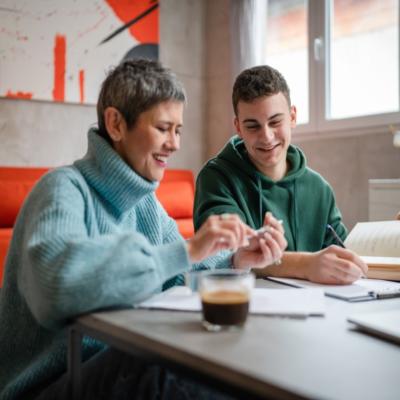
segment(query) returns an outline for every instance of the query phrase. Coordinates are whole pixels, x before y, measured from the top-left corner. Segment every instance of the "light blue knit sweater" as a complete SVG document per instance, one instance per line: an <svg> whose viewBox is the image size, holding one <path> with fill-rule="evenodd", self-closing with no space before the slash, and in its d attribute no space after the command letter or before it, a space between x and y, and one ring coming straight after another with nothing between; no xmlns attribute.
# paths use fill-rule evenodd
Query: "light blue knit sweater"
<svg viewBox="0 0 400 400"><path fill-rule="evenodd" d="M114 306L129 306L160 290L166 281L173 284L176 275L191 268L185 244L177 229L176 223L168 216L154 195L158 183L146 181L136 174L95 131L91 130L88 135L89 143L87 155L70 166L56 169L44 176L28 197L17 220L6 264L4 284L0 294L0 399L12 399L36 386L55 379L66 370L66 339L68 322L76 316L97 309ZM211 258L195 268L229 267L227 254ZM82 346L85 359L103 348L103 344L86 338Z"/></svg>

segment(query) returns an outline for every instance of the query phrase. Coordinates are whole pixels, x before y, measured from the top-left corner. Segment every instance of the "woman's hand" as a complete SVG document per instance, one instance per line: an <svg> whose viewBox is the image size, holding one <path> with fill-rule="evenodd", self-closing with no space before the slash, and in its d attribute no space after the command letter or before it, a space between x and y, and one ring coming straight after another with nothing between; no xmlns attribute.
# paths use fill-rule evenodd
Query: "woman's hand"
<svg viewBox="0 0 400 400"><path fill-rule="evenodd" d="M249 246L240 248L234 255L233 260L233 264L235 268L263 268L275 262L280 262L283 252L287 245L287 242L284 236L284 230L282 224L273 217L271 213L267 212L265 217L264 226L270 227L267 231L261 234L252 235Z"/></svg>
<svg viewBox="0 0 400 400"><path fill-rule="evenodd" d="M211 216L207 219L196 233L192 239L187 242L188 251L191 262L198 262L210 256L219 251L228 249L235 250L241 247L249 244L248 236L254 236L254 230L247 226L236 214L223 214L221 215L215 215Z"/></svg>

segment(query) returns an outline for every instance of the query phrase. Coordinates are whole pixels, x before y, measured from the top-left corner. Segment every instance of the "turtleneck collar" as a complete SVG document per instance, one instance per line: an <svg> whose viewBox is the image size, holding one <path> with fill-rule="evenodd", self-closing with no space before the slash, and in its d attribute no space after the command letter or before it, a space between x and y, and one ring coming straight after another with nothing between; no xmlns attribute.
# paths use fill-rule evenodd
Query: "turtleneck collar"
<svg viewBox="0 0 400 400"><path fill-rule="evenodd" d="M131 209L145 196L155 191L159 183L157 182L150 182L140 176L118 155L106 140L99 136L96 129L91 128L88 133L88 150L85 156L74 163L90 185L110 204L119 215Z"/></svg>

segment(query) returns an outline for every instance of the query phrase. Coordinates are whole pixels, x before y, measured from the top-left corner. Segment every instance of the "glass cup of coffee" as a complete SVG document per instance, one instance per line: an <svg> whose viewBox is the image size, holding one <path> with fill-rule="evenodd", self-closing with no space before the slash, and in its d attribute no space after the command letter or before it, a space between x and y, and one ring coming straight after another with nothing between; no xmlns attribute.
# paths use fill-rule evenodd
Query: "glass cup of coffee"
<svg viewBox="0 0 400 400"><path fill-rule="evenodd" d="M203 271L199 280L199 290L202 306L202 321L205 328L210 331L218 331L226 329L234 329L242 327L245 323L248 313L251 293L255 280L254 275L249 271L228 269L230 270L223 270Z"/></svg>

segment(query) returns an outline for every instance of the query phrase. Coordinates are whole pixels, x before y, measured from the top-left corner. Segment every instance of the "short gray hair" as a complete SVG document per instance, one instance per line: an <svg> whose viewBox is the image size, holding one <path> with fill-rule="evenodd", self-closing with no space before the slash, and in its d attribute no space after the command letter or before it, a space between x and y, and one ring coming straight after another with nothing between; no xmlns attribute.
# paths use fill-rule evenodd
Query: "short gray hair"
<svg viewBox="0 0 400 400"><path fill-rule="evenodd" d="M291 106L290 92L289 87L285 79L281 73L275 69L267 65L266 65L249 68L241 72L236 79L233 87L232 98L232 103L236 117L238 113L238 105L239 101L247 102L251 102L256 99L265 96L269 96L277 94L281 92L287 100L289 107Z"/></svg>
<svg viewBox="0 0 400 400"><path fill-rule="evenodd" d="M131 129L135 124L140 114L159 103L170 100L181 102L186 102L186 95L182 84L178 80L175 74L168 69L162 66L160 62L146 59L137 59L124 61L109 72L102 85L97 104L97 113L99 134L108 141L111 142L105 125L104 114L106 108L113 107L117 109L126 121L128 129Z"/></svg>

